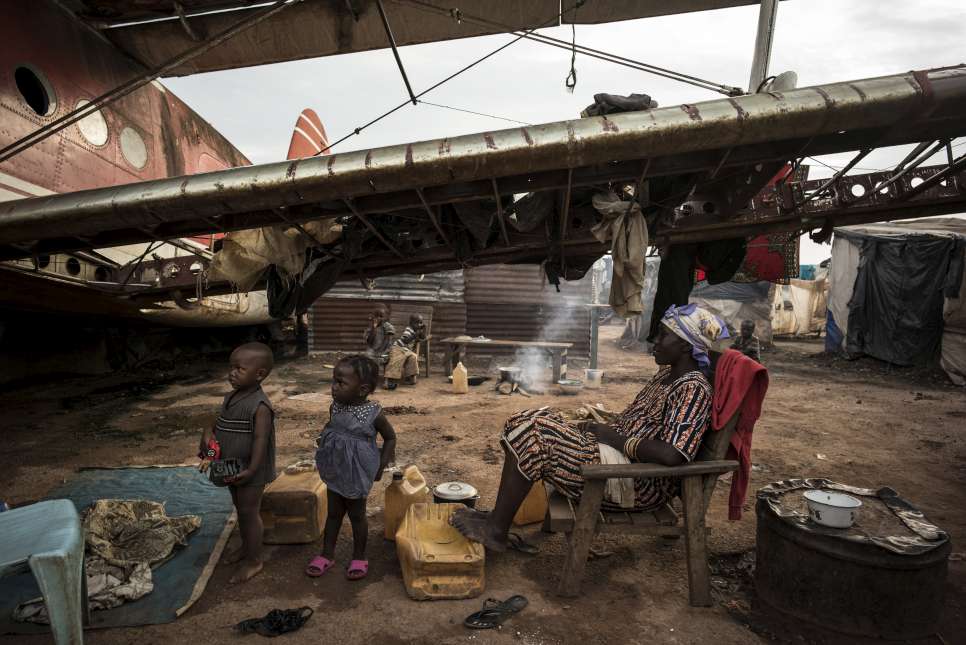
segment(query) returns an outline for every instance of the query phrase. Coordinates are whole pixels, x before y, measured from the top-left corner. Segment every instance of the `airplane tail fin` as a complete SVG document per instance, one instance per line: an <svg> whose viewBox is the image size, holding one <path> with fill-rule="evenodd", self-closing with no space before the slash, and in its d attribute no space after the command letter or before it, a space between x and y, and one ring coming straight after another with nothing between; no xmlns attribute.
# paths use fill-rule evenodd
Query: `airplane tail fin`
<svg viewBox="0 0 966 645"><path fill-rule="evenodd" d="M327 147L329 143L325 129L315 111L307 107L299 116L295 125L286 159L294 159L308 157L320 154L329 154Z"/></svg>

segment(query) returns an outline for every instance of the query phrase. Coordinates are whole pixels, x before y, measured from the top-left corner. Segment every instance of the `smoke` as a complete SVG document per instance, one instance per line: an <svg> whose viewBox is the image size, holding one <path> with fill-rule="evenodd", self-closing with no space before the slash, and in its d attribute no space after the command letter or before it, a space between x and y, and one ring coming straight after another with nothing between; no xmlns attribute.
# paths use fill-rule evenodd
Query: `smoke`
<svg viewBox="0 0 966 645"><path fill-rule="evenodd" d="M545 320L535 340L551 342L565 342L576 320L581 320L579 306L574 306L568 303L563 302L558 306L545 306L544 312ZM527 384L551 381L552 360L550 353L543 349L535 347L521 347L515 351L513 366L521 369L520 379L522 383Z"/></svg>

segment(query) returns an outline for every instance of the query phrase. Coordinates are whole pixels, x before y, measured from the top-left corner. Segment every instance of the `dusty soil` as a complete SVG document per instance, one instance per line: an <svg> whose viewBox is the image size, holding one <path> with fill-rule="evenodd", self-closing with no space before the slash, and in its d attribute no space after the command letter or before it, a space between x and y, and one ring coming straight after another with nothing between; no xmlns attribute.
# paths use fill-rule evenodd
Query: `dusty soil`
<svg viewBox="0 0 966 645"><path fill-rule="evenodd" d="M666 546L657 538L608 537L597 544L614 555L590 562L581 599L563 600L553 594L563 557L564 538L527 529L541 549L537 557L516 553L488 556L486 596L527 595L531 605L499 631L472 632L462 627L462 618L479 607L481 599L416 603L406 598L393 545L382 540L381 485L376 484L370 502L370 576L363 582L348 582L337 571L315 581L301 572L317 545L266 547L266 570L246 585L228 586L229 569L219 566L201 600L180 620L169 625L87 632L89 644L189 642L200 637L207 643L236 642L230 625L274 608L312 606L317 612L304 629L285 638L286 643L344 642L417 643L641 643L858 642L777 617L757 604L748 578L755 544L755 515L750 501L741 522L727 521L727 486L718 486L708 517L716 602L713 608L698 609L688 606L683 543ZM933 372L894 369L870 360L847 362L822 355L820 341L784 341L764 356L772 383L755 435L751 492L768 482L791 477L822 476L859 486L895 488L952 535L953 549L944 619L934 643L966 642L966 570L961 545L966 536L966 395ZM13 504L39 499L80 466L170 463L192 460L201 428L211 421L226 387L223 363L200 362L175 368L35 385L0 394L0 405L5 410L4 449L0 455L0 492ZM546 405L573 407L584 400L620 410L656 369L649 355L620 352L614 344L619 328L602 329L601 365L606 371L603 389L568 398L549 393L529 399L496 395L491 382L454 396L438 374L414 387L377 393L398 432L398 462L415 462L432 483L456 479L470 482L482 490L481 508L493 504L502 459L497 437L504 418L516 409ZM313 356L281 363L265 384L278 409L279 466L312 455L314 440L327 418L330 358ZM48 637L5 636L0 643L51 643ZM348 534L339 542L338 560L348 561ZM492 370L497 365L471 362L471 374ZM297 400L290 396L313 392L320 396Z"/></svg>

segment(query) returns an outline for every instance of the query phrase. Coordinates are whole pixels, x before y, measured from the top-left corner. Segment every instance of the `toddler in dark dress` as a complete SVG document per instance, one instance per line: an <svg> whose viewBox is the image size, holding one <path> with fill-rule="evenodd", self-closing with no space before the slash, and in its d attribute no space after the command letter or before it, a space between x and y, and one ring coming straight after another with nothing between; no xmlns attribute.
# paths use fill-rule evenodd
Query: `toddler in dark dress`
<svg viewBox="0 0 966 645"><path fill-rule="evenodd" d="M201 441L201 455L205 454L210 439L214 438L219 443L220 459L238 459L243 468L236 476L226 479L237 514L242 544L240 548L226 555L222 560L227 564L239 564L230 581L236 583L245 581L260 572L263 566L261 556L263 527L259 512L261 499L265 486L276 478L274 409L260 385L273 369L273 354L269 347L261 343L247 343L235 349L230 358L230 370L228 380L234 390L224 398L218 418L212 428L204 432Z"/></svg>
<svg viewBox="0 0 966 645"><path fill-rule="evenodd" d="M351 581L363 578L368 574L368 562L365 557L368 528L366 516L366 499L374 481L380 480L386 466L394 460L395 432L378 403L368 401L368 396L376 387L380 371L374 360L365 356L350 356L339 361L334 368L332 388L333 403L330 409L330 419L320 436L316 460L320 476L327 486L328 513L324 533L322 553L310 561L305 573L312 577L321 576L334 565L336 541L346 513L352 525L353 554L345 575ZM376 434L383 438L381 450L376 443Z"/></svg>

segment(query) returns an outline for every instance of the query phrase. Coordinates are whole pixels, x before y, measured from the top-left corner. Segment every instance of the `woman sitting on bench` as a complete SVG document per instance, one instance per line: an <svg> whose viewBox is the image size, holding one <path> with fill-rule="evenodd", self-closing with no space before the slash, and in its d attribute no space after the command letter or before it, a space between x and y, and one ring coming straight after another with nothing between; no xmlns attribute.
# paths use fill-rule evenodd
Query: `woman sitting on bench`
<svg viewBox="0 0 966 645"><path fill-rule="evenodd" d="M725 325L708 311L691 304L680 307L670 307L665 314L654 348L654 359L661 368L630 405L612 424L577 424L567 421L551 409L521 411L507 420L501 438L505 459L494 510L487 513L466 509L457 510L451 522L461 533L495 551L507 549L507 536L514 515L536 481L544 480L561 494L573 500L579 499L583 488L582 466L597 463L647 462L673 466L691 461L696 454L711 417L712 387L708 379L710 360L708 353L717 339L728 337ZM647 511L661 507L677 493L675 480L664 478L609 481L604 501L604 509Z"/></svg>

